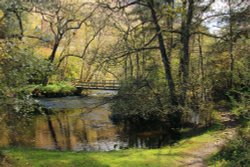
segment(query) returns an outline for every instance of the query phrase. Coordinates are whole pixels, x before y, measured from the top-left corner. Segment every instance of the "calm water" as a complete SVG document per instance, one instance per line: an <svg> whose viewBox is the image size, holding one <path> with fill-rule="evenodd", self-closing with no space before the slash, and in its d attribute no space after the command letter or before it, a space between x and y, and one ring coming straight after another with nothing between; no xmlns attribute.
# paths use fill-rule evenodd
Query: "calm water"
<svg viewBox="0 0 250 167"><path fill-rule="evenodd" d="M61 150L71 150L78 151L82 150L89 151L102 151L117 150L123 148L133 147L142 148L152 148L159 147L168 143L169 143L170 137L164 130L141 130L138 132L135 127L131 128L127 123L126 127L124 124L115 125L110 119L109 99L102 97L101 98L98 93L88 97L74 97L39 99L39 103L46 108L45 114L32 116L21 116L12 111L13 112L0 112L0 147L5 146L12 146L33 147L43 149L48 149L52 150L56 149Z"/></svg>

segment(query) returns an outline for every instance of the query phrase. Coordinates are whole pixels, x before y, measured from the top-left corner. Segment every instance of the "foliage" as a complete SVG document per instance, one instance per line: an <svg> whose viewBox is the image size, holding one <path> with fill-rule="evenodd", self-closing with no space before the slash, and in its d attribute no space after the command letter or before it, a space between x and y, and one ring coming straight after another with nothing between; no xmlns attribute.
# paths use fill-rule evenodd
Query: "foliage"
<svg viewBox="0 0 250 167"><path fill-rule="evenodd" d="M158 77L155 77L150 80L142 79L135 79L131 78L128 82L127 80L121 85L123 85L118 94L114 97L114 101L111 106L113 118L118 120L120 119L133 121L135 123L140 123L140 121L151 121L166 122L166 125L173 127L180 127L180 118L178 108L174 108L170 103L168 97L167 92L165 88L165 84L164 80L154 80Z"/></svg>
<svg viewBox="0 0 250 167"><path fill-rule="evenodd" d="M233 113L236 115L238 120L241 121L249 121L250 119L250 91L249 87L243 87L239 89L232 89L229 93L228 91L228 96L230 99L231 105L233 109Z"/></svg>
<svg viewBox="0 0 250 167"><path fill-rule="evenodd" d="M2 51L0 55L0 77L2 81L0 87L0 95L14 96L18 95L18 92L20 92L20 88L29 84L32 84L41 83L41 81L45 75L50 75L50 72L48 70L48 65L47 61L45 61L36 57L32 49L24 47L22 44L14 44L10 42L2 46Z"/></svg>
<svg viewBox="0 0 250 167"><path fill-rule="evenodd" d="M56 84L49 84L45 86L39 85L41 86L36 86L33 91L33 95L35 96L39 96L39 94L42 95L49 97L50 96L63 96L74 95L74 94L76 90L77 89L73 86L63 83L58 83Z"/></svg>
<svg viewBox="0 0 250 167"><path fill-rule="evenodd" d="M224 167L236 167L234 166L241 167L245 167L249 166L250 162L250 156L249 158L250 150L250 135L249 137L250 131L250 122L248 122L245 126L245 127L239 129L238 132L237 137L227 143L227 145L223 147L221 151L216 155L210 159L210 163L212 164L217 163L221 163L221 166Z"/></svg>
<svg viewBox="0 0 250 167"><path fill-rule="evenodd" d="M249 96L249 92L245 90L246 91L241 91L236 93L240 93L241 97L240 96L238 100L231 98L231 100L234 100L234 105L235 109L233 111L236 116L241 123L241 127L237 130L237 134L235 138L228 142L226 146L224 146L220 152L216 155L211 158L209 162L212 164L213 162L217 163L217 162L221 163L221 166L229 167L233 167L237 166L241 167L245 167L249 166L250 162L250 156L249 158L250 150L250 117L249 102L249 98L246 99L244 96Z"/></svg>
<svg viewBox="0 0 250 167"><path fill-rule="evenodd" d="M23 3L22 0L2 0L0 3L0 10L3 14L2 20L0 23L0 39L16 37L21 38L23 29L21 31L20 27L21 29L20 21L22 22L27 20L26 15L23 13L31 7L27 3Z"/></svg>

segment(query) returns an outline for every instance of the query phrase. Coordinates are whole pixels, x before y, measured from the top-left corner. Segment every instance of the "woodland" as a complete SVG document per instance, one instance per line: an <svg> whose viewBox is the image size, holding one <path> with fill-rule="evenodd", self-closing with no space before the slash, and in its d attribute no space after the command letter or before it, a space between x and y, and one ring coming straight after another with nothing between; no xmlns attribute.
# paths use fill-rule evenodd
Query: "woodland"
<svg viewBox="0 0 250 167"><path fill-rule="evenodd" d="M219 166L246 167L250 165L250 97L250 1L246 0L0 0L0 134L0 166L134 166ZM121 149L102 152L97 150L76 152L70 149L58 149L57 144L54 150L27 147L21 143L21 137L5 144L12 137L5 137L7 133L11 133L11 126L24 120L43 115L47 115L49 129L54 125L52 113L35 102L41 99L65 98L79 96L87 99L91 94L91 90L85 90L82 84L109 84L109 81L118 87L113 87L117 93L111 97L103 98L104 104L109 103L110 119L114 125L123 125L126 133L133 134L146 134L155 135L159 133L168 134L168 144L160 144L152 149L147 147L143 148L127 146ZM222 144L207 155L196 149L208 150L207 146L218 139ZM196 151L203 158L196 165L195 158L185 158L184 152L192 153ZM56 133L52 130L51 135L55 143L61 141L55 139ZM32 133L27 129L24 134ZM224 137L232 135L228 139Z"/></svg>

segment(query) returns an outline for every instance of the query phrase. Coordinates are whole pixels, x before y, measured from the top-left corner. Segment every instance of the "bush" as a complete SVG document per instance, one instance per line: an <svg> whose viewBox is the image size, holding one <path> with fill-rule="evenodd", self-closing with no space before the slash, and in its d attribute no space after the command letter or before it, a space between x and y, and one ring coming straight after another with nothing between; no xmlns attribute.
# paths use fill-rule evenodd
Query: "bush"
<svg viewBox="0 0 250 167"><path fill-rule="evenodd" d="M233 112L238 118L239 120L244 122L245 121L249 121L250 119L250 88L247 87L243 87L243 88L232 90L232 91L228 93L228 95L230 98L231 102L233 106L234 107Z"/></svg>
<svg viewBox="0 0 250 167"><path fill-rule="evenodd" d="M112 116L113 120L128 120L134 122L146 122L144 121L153 122L165 122L168 126L172 128L180 126L181 115L179 115L178 108L170 105L168 95L166 89L165 91L166 86L164 86L164 82L160 83L158 82L156 87L155 81L137 80L131 79L128 84L124 84L118 93L118 95L114 97L114 101L111 106L112 112Z"/></svg>
<svg viewBox="0 0 250 167"><path fill-rule="evenodd" d="M35 87L32 92L33 95L38 97L41 96L51 97L64 96L74 95L76 91L76 88L73 86L67 84L61 83L57 84L50 84L46 86L42 86L42 85Z"/></svg>

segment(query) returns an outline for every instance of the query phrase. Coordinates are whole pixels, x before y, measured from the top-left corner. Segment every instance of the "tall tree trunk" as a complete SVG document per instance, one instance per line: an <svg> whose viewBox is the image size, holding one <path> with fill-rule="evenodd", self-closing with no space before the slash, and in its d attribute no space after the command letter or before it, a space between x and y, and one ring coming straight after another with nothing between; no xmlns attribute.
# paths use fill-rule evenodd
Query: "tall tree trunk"
<svg viewBox="0 0 250 167"><path fill-rule="evenodd" d="M183 46L182 63L183 63L182 66L182 88L181 92L182 90L181 104L183 104L184 105L186 101L186 97L188 88L189 72L189 38L185 37L182 40Z"/></svg>
<svg viewBox="0 0 250 167"><path fill-rule="evenodd" d="M86 79L87 82L90 82L96 74L96 73L102 69L103 68L103 64L101 64L96 67L95 68L90 74L89 76L88 74L88 77Z"/></svg>
<svg viewBox="0 0 250 167"><path fill-rule="evenodd" d="M230 88L233 88L233 84L234 72L234 59L233 48L234 46L233 41L234 43L233 38L233 30L232 15L232 7L231 0L228 0L229 6L229 18L230 16L229 21L229 47L230 63L230 82L229 84Z"/></svg>
<svg viewBox="0 0 250 167"><path fill-rule="evenodd" d="M147 64L146 65L145 54L143 51L142 56L142 60L141 73L142 77L143 76L145 72Z"/></svg>
<svg viewBox="0 0 250 167"><path fill-rule="evenodd" d="M160 25L159 25L155 9L154 8L154 2L155 1L151 0L148 3L149 9L150 7L152 20L153 21L158 38L159 48L161 55L162 60L164 67L166 79L167 79L168 83L169 90L171 103L172 105L176 105L178 104L175 92L175 86L172 75L171 70L171 68L168 56L167 57L166 48L164 42L163 34L162 34Z"/></svg>
<svg viewBox="0 0 250 167"><path fill-rule="evenodd" d="M171 63L172 56L172 52L173 46L174 37L173 33L171 33L168 35L167 42L168 55L169 59L170 63ZM173 16L170 14L171 15L167 17L167 29L171 31L173 30L174 20ZM171 10L174 10L175 6L174 5L174 0L170 0L169 3L169 4L171 8Z"/></svg>
<svg viewBox="0 0 250 167"><path fill-rule="evenodd" d="M82 64L80 74L79 80L82 81L83 81L83 77L84 69L84 62L82 62Z"/></svg>
<svg viewBox="0 0 250 167"><path fill-rule="evenodd" d="M49 63L48 65L48 69L50 69L50 67L53 63L55 59L56 53L59 47L60 41L61 39L56 37L55 40L52 51L48 59ZM49 76L47 75L46 75L43 80L42 84L45 86L47 85L49 80Z"/></svg>
<svg viewBox="0 0 250 167"><path fill-rule="evenodd" d="M127 68L128 70L127 59L129 57L126 57L124 63L124 77L126 82L127 78L127 72L128 74L127 70L128 72Z"/></svg>
<svg viewBox="0 0 250 167"><path fill-rule="evenodd" d="M130 73L130 77L133 78L133 73L134 69L132 57L133 56L129 55L129 61Z"/></svg>
<svg viewBox="0 0 250 167"><path fill-rule="evenodd" d="M59 45L59 41L56 41L54 45L51 53L48 59L50 63L53 63L55 59L56 53L58 49Z"/></svg>
<svg viewBox="0 0 250 167"><path fill-rule="evenodd" d="M202 94L202 101L205 102L205 84L204 86L205 82L205 77L204 64L203 55L202 44L201 40L201 36L199 33L198 38L199 53L199 57L200 71L201 80Z"/></svg>
<svg viewBox="0 0 250 167"><path fill-rule="evenodd" d="M136 53L136 79L138 80L140 76L140 64L139 53Z"/></svg>
<svg viewBox="0 0 250 167"><path fill-rule="evenodd" d="M19 40L23 40L22 39L24 35L24 31L23 24L22 20L21 13L19 13L19 12L15 10L14 12L18 21L19 29L20 33Z"/></svg>
<svg viewBox="0 0 250 167"><path fill-rule="evenodd" d="M182 94L181 96L180 103L183 105L187 104L186 103L186 98L188 89L189 75L189 71L190 55L189 46L191 34L190 36L190 30L193 16L194 4L194 0L188 0L188 2L187 4L187 0L184 0L183 2L183 6L184 12L186 9L186 5L187 7L187 12L184 13L182 17L182 26L181 31L182 29L181 36L182 49L183 53L181 55L181 62L180 60L181 66L180 64L182 75L182 81L181 86L182 84L181 93Z"/></svg>
<svg viewBox="0 0 250 167"><path fill-rule="evenodd" d="M65 78L67 74L68 61L68 57L64 59L64 66L62 70L60 81L66 80L65 79Z"/></svg>

